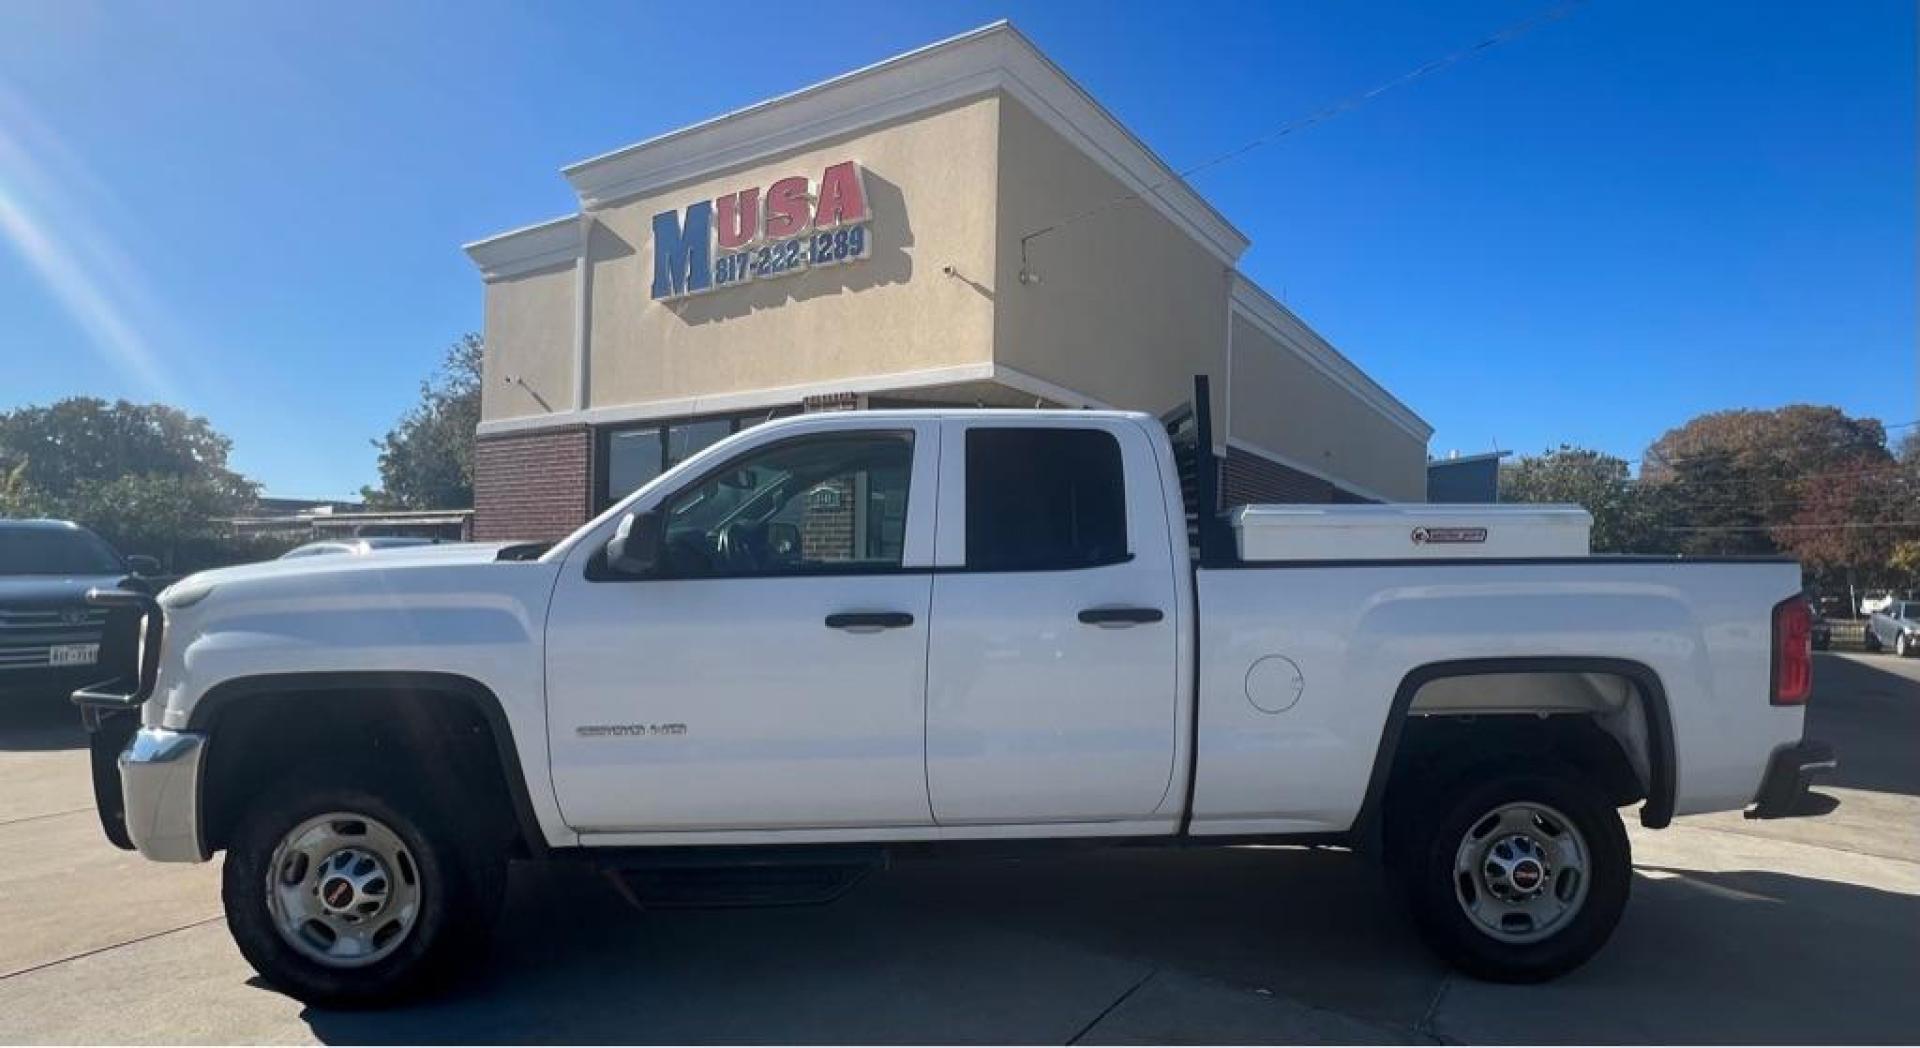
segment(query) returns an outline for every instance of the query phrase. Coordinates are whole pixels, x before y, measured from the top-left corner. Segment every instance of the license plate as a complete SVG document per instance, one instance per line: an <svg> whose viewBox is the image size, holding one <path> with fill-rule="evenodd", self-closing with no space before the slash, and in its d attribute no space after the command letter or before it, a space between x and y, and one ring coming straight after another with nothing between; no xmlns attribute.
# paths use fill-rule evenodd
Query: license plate
<svg viewBox="0 0 1920 1048"><path fill-rule="evenodd" d="M90 665L97 662L100 644L95 643L89 644L72 644L51 646L49 654L49 665L56 666Z"/></svg>

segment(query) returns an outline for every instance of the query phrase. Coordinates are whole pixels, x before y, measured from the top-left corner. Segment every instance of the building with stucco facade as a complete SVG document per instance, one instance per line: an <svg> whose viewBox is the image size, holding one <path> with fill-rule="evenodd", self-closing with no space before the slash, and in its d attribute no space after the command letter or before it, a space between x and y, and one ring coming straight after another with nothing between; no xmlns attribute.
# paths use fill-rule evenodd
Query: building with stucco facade
<svg viewBox="0 0 1920 1048"><path fill-rule="evenodd" d="M1165 411L1189 398L1194 374L1211 375L1225 501L1418 501L1425 497L1427 424L1235 267L1250 241L1011 26L1001 23L562 169L580 199L578 212L467 245L485 283L485 376L475 469L476 538L551 538L565 533L682 458L739 428L790 412L875 406L1083 406Z"/></svg>

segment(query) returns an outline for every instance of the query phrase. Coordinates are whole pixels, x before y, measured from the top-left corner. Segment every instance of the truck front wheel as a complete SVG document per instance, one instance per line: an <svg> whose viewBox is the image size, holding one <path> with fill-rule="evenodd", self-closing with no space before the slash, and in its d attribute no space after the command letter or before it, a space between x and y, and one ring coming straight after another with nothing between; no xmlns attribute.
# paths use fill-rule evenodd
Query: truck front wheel
<svg viewBox="0 0 1920 1048"><path fill-rule="evenodd" d="M1473 976L1498 982L1538 982L1558 976L1584 963L1604 945L1623 913L1631 881L1630 844L1618 814L1601 791L1570 768L1545 766L1469 778L1443 796L1416 823L1401 872L1416 924L1428 945L1447 961Z"/></svg>
<svg viewBox="0 0 1920 1048"><path fill-rule="evenodd" d="M359 1006L387 1002L418 993L479 953L498 909L504 884L504 857L463 845L457 822L441 815L405 790L315 784L278 790L258 801L241 817L223 867L222 895L230 932L245 958L269 982L308 1003Z"/></svg>

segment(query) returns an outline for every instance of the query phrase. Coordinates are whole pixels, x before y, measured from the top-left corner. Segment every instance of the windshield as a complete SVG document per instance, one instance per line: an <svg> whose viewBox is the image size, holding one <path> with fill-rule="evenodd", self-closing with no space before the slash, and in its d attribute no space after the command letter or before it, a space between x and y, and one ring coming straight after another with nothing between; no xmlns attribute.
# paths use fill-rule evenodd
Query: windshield
<svg viewBox="0 0 1920 1048"><path fill-rule="evenodd" d="M117 554L103 541L90 532L79 529L33 527L0 527L0 575L110 575L122 573L124 569Z"/></svg>

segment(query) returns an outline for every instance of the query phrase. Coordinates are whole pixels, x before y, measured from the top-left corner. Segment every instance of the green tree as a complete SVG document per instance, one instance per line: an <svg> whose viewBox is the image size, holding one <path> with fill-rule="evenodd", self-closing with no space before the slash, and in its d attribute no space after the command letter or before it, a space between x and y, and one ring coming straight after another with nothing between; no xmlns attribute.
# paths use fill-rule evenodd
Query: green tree
<svg viewBox="0 0 1920 1048"><path fill-rule="evenodd" d="M1902 521L1920 520L1920 428L1909 428L1898 447L1897 456L1901 468L1895 474L1895 488L1891 496L1892 514ZM1894 539L1888 560L1893 577L1890 581L1901 588L1920 589L1920 528L1910 530L1902 528Z"/></svg>
<svg viewBox="0 0 1920 1048"><path fill-rule="evenodd" d="M0 461L0 518L11 517L23 517L32 515L33 493L26 483L27 461L22 458L10 466Z"/></svg>
<svg viewBox="0 0 1920 1048"><path fill-rule="evenodd" d="M1908 526L1916 517L1901 495L1908 487L1898 468L1882 462L1875 465L1860 463L1809 476L1801 483L1797 511L1789 524L1773 530L1778 547L1796 557L1816 577L1853 589L1861 585L1897 583L1895 557L1900 542L1920 537L1920 527Z"/></svg>
<svg viewBox="0 0 1920 1048"><path fill-rule="evenodd" d="M1740 409L1703 414L1662 435L1645 453L1641 474L1672 524L1672 543L1678 552L1700 554L1771 554L1782 550L1782 540L1805 529L1794 527L1816 480L1891 465L1884 427L1877 420L1852 418L1833 406L1793 405L1771 410Z"/></svg>
<svg viewBox="0 0 1920 1048"><path fill-rule="evenodd" d="M383 438L373 442L379 450L380 487L364 487L361 494L370 506L382 509L431 509L464 508L472 506L473 458L476 432L480 417L480 391L484 345L480 335L468 333L448 347L439 370L420 384L420 399Z"/></svg>
<svg viewBox="0 0 1920 1048"><path fill-rule="evenodd" d="M1533 456L1524 456L1502 467L1499 496L1505 502L1578 504L1593 515L1592 546L1595 552L1624 553L1661 552L1662 538L1655 508L1630 477L1627 461L1598 451L1567 445Z"/></svg>
<svg viewBox="0 0 1920 1048"><path fill-rule="evenodd" d="M231 442L204 419L165 405L71 397L48 406L30 406L0 413L0 514L71 519L91 527L123 551L155 555L172 568L206 560L226 531L215 518L241 513L257 498L258 486L227 466Z"/></svg>
<svg viewBox="0 0 1920 1048"><path fill-rule="evenodd" d="M1920 539L1905 539L1895 542L1889 558L1889 565L1897 578L1902 580L1905 588L1920 588Z"/></svg>

